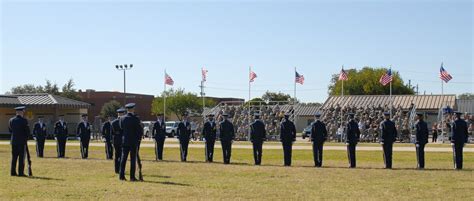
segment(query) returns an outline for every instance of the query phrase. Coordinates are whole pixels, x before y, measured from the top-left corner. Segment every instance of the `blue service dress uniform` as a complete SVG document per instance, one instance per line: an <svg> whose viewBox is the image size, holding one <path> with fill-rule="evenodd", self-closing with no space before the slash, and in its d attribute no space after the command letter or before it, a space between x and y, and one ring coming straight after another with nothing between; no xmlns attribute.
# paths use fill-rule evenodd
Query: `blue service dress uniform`
<svg viewBox="0 0 474 201"><path fill-rule="evenodd" d="M215 143L217 136L217 132L216 123L213 121L209 121L204 124L204 125L202 133L205 140L205 161L208 162L213 162L214 149Z"/></svg>
<svg viewBox="0 0 474 201"><path fill-rule="evenodd" d="M9 130L11 134L12 159L11 164L11 176L15 176L17 175L21 176L25 176L24 172L25 164L25 159L26 149L28 137L30 133L28 122L24 117L18 115L10 119L9 124ZM18 161L18 175L16 169L17 163Z"/></svg>
<svg viewBox="0 0 474 201"><path fill-rule="evenodd" d="M318 120L316 120L312 125L311 135L311 139L313 147L313 154L315 165L315 167L322 167L323 157L323 147L324 143L327 139L327 130L326 126L322 121Z"/></svg>
<svg viewBox="0 0 474 201"><path fill-rule="evenodd" d="M347 132L347 137L346 141L347 145L347 150L349 165L350 168L355 168L356 166L356 148L358 141L359 143L360 135L360 131L358 125L356 121L352 119L348 122L346 130Z"/></svg>
<svg viewBox="0 0 474 201"><path fill-rule="evenodd" d="M112 125L111 121L108 121L104 123L101 130L102 130L102 136L105 140L105 151L107 160L112 160L113 158L113 152L112 133Z"/></svg>
<svg viewBox="0 0 474 201"><path fill-rule="evenodd" d="M224 164L230 164L232 148L232 141L233 141L235 137L235 133L234 126L229 120L223 120L220 124L219 128L220 132L220 135L219 135L222 147Z"/></svg>
<svg viewBox="0 0 474 201"><path fill-rule="evenodd" d="M249 126L251 127L250 139L252 143L253 147L253 153L254 157L255 165L261 165L263 152L262 146L263 148L263 143L266 139L266 132L265 125L262 121L258 120L257 120Z"/></svg>
<svg viewBox="0 0 474 201"><path fill-rule="evenodd" d="M143 132L140 120L135 114L130 113L120 118L120 125L123 134L122 139L122 153L120 169L120 179L125 181L125 171L127 159L130 153L130 161L131 165L130 174L130 181L136 181L135 172L136 171L137 157L139 147L141 138Z"/></svg>
<svg viewBox="0 0 474 201"><path fill-rule="evenodd" d="M120 168L120 162L122 154L122 130L120 127L120 119L116 119L111 123L112 125L112 133L114 152L114 161L115 173L118 174L119 174Z"/></svg>
<svg viewBox="0 0 474 201"><path fill-rule="evenodd" d="M293 122L285 119L281 124L280 127L280 140L282 143L284 155L284 165L287 166L291 166L292 156L292 145L295 140L296 142L296 130L295 126Z"/></svg>
<svg viewBox="0 0 474 201"><path fill-rule="evenodd" d="M425 146L428 142L428 138L429 134L428 126L426 122L422 120L420 120L415 124L416 134L415 138L416 136L415 142L417 158L417 167L422 170L425 166L425 154L424 152Z"/></svg>
<svg viewBox="0 0 474 201"><path fill-rule="evenodd" d="M160 121L156 121L153 126L153 130L152 132L155 142L155 150L156 160L163 160L163 156L164 146L166 138L166 126L165 122Z"/></svg>
<svg viewBox="0 0 474 201"><path fill-rule="evenodd" d="M380 126L381 132L380 143L382 143L382 148L383 146L385 168L387 169L391 169L392 167L392 161L393 145L396 140L397 134L397 132L396 127L394 122L386 119L382 122L381 122Z"/></svg>
<svg viewBox="0 0 474 201"><path fill-rule="evenodd" d="M87 159L88 157L89 144L91 136L91 125L87 122L80 122L77 128L77 137L81 138L80 139L80 147L81 155L82 159Z"/></svg>
<svg viewBox="0 0 474 201"><path fill-rule="evenodd" d="M40 158L44 157L44 149L47 132L46 134L46 124L42 122L38 122L36 123L35 123L33 131L33 137L36 138L36 149L37 157L41 157Z"/></svg>
<svg viewBox="0 0 474 201"><path fill-rule="evenodd" d="M457 120L452 123L452 127L451 142L453 145L453 154L454 168L458 170L464 169L463 168L463 150L464 144L468 142L468 127L467 122L459 118Z"/></svg>
<svg viewBox="0 0 474 201"><path fill-rule="evenodd" d="M178 124L177 133L180 144L180 148L181 160L182 162L186 162L187 161L188 147L191 136L191 126L190 122L181 122Z"/></svg>
<svg viewBox="0 0 474 201"><path fill-rule="evenodd" d="M68 136L68 130L67 123L63 121L62 123L59 121L55 123L54 133L57 141L57 150L58 158L63 158L65 157L66 149L66 143Z"/></svg>

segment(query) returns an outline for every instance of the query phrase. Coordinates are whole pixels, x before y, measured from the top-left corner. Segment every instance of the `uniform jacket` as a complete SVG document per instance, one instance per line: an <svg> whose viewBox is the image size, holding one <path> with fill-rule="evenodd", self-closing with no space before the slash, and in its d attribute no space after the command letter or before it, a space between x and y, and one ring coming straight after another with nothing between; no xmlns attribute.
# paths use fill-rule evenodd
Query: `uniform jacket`
<svg viewBox="0 0 474 201"><path fill-rule="evenodd" d="M120 127L120 119L115 119L111 124L112 128L112 132L113 142L115 145L121 145L122 143L122 129Z"/></svg>
<svg viewBox="0 0 474 201"><path fill-rule="evenodd" d="M86 122L80 122L77 127L77 131L76 134L78 135L76 136L81 138L81 140L86 141L90 140L91 136L91 128L90 123Z"/></svg>
<svg viewBox="0 0 474 201"><path fill-rule="evenodd" d="M292 142L296 140L296 129L294 123L289 120L284 120L280 125L280 141L285 142Z"/></svg>
<svg viewBox="0 0 474 201"><path fill-rule="evenodd" d="M467 122L461 119L457 119L457 120L453 122L452 127L451 142L460 144L467 143L468 141L468 127Z"/></svg>
<svg viewBox="0 0 474 201"><path fill-rule="evenodd" d="M326 126L322 121L318 120L312 123L311 137L312 141L320 143L322 143L327 140L327 131Z"/></svg>
<svg viewBox="0 0 474 201"><path fill-rule="evenodd" d="M29 129L28 122L26 119L18 115L17 116L10 119L9 124L9 130L11 134L11 144L14 145L26 145L30 131Z"/></svg>
<svg viewBox="0 0 474 201"><path fill-rule="evenodd" d="M60 140L66 140L68 136L68 130L67 123L63 121L63 124L59 121L55 123L54 132L56 138Z"/></svg>
<svg viewBox="0 0 474 201"><path fill-rule="evenodd" d="M47 133L46 130L46 125L45 123L41 123L41 125L39 122L35 123L33 131L33 137L36 137L37 140L45 140L46 138Z"/></svg>
<svg viewBox="0 0 474 201"><path fill-rule="evenodd" d="M141 139L143 131L140 120L135 114L129 113L128 114L120 118L120 127L122 130L122 146L138 146L139 143Z"/></svg>
<svg viewBox="0 0 474 201"><path fill-rule="evenodd" d="M255 122L250 125L251 129L250 140L253 142L262 142L266 140L266 132L265 125L262 121L258 120L255 121Z"/></svg>
<svg viewBox="0 0 474 201"><path fill-rule="evenodd" d="M234 126L230 121L226 120L225 120L220 123L220 140L223 141L230 141L234 140L235 136L235 133Z"/></svg>
<svg viewBox="0 0 474 201"><path fill-rule="evenodd" d="M360 134L361 133L358 126L357 122L353 120L352 120L348 122L346 130L347 132L347 137L346 142L351 144L359 142Z"/></svg>
<svg viewBox="0 0 474 201"><path fill-rule="evenodd" d="M106 141L109 142L112 140L112 125L110 121L108 121L103 124L101 134L102 132L102 137L105 138Z"/></svg>
<svg viewBox="0 0 474 201"><path fill-rule="evenodd" d="M380 125L381 133L380 142L387 143L394 143L396 140L398 134L395 125L395 123L390 120L384 120Z"/></svg>
<svg viewBox="0 0 474 201"><path fill-rule="evenodd" d="M415 144L427 144L428 142L428 137L429 133L427 123L424 121L419 121L415 124L416 134L416 140Z"/></svg>
<svg viewBox="0 0 474 201"><path fill-rule="evenodd" d="M203 133L203 137L207 140L205 141L211 141L216 139L217 137L217 124L214 122L209 121L204 124L204 125L202 133Z"/></svg>
<svg viewBox="0 0 474 201"><path fill-rule="evenodd" d="M165 139L166 137L166 126L165 122L162 122L156 121L153 126L153 132L152 130L153 137L157 140L161 139Z"/></svg>
<svg viewBox="0 0 474 201"><path fill-rule="evenodd" d="M191 135L191 126L190 122L180 122L178 125L177 131L178 139L184 141L186 141L190 139Z"/></svg>

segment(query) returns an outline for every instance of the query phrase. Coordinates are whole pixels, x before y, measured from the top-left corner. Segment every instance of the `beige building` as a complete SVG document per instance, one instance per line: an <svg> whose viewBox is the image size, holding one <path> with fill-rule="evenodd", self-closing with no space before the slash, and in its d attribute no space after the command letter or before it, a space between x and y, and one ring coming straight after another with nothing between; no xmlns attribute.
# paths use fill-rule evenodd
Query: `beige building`
<svg viewBox="0 0 474 201"><path fill-rule="evenodd" d="M20 105L24 105L27 107L25 116L29 121L31 130L39 115L44 117L44 121L47 125L48 134L52 135L54 123L58 120L58 115L65 115L65 120L68 124L70 136L74 134L77 123L81 121L80 114L87 114L90 104L84 102L78 101L55 95L47 94L21 94L19 95L0 95L0 134L2 138L9 136L8 125L9 119L15 115L15 111L13 108Z"/></svg>

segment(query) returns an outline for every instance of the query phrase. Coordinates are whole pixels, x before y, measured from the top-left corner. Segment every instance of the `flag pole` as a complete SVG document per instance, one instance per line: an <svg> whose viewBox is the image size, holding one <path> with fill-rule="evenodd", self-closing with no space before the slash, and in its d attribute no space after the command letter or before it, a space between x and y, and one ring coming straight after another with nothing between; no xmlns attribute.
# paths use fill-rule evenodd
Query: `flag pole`
<svg viewBox="0 0 474 201"><path fill-rule="evenodd" d="M249 66L248 83L249 81L249 92L248 101L249 99L248 104L248 124L249 122L248 131L248 139L250 139L250 135L251 131L250 125L251 113L250 115L251 109L251 82L250 78L251 70L251 66Z"/></svg>
<svg viewBox="0 0 474 201"><path fill-rule="evenodd" d="M341 98L343 98L344 94L344 79L342 79L341 95ZM343 112L341 108L341 115L340 128L343 128ZM344 66L342 64L342 70Z"/></svg>
<svg viewBox="0 0 474 201"><path fill-rule="evenodd" d="M390 113L390 119L392 119L392 109L393 105L392 96L392 88L393 76L394 78L391 68L391 64L390 66L390 71L392 78L392 80L390 82L390 111L389 109Z"/></svg>
<svg viewBox="0 0 474 201"><path fill-rule="evenodd" d="M204 113L205 107L205 103L204 88L204 68L201 68L202 79L201 82L201 94L203 106L203 118L205 119Z"/></svg>
<svg viewBox="0 0 474 201"><path fill-rule="evenodd" d="M163 110L163 120L166 124L166 68L164 71L164 84L163 99L163 104L164 102L163 107L164 107Z"/></svg>
<svg viewBox="0 0 474 201"><path fill-rule="evenodd" d="M441 115L441 129L442 143L444 143L445 135L444 126L447 125L443 122L445 121L444 114L444 109L446 106L445 102L444 101L442 102ZM441 89L442 99L444 100L444 83L442 78L441 80ZM442 61L441 67L443 67L443 63Z"/></svg>
<svg viewBox="0 0 474 201"><path fill-rule="evenodd" d="M297 94L296 89L297 85L296 80L296 76L297 70L295 65L295 72L294 87L294 93L293 108L293 114L294 112L293 119L294 123L296 124L297 113L296 112L296 96Z"/></svg>

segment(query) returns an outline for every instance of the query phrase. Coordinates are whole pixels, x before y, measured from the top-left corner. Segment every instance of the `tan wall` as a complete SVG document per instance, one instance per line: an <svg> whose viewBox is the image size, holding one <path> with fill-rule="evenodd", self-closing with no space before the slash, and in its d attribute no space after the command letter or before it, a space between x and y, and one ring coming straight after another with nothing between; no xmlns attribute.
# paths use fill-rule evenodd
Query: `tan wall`
<svg viewBox="0 0 474 201"><path fill-rule="evenodd" d="M47 125L48 134L53 134L53 129L54 123L58 120L57 115L61 115L61 114L65 115L65 121L68 122L69 129L69 133L74 133L75 128L77 123L81 121L81 114L87 113L87 109L58 109L58 111L54 108L34 108L30 109L27 109L25 116L29 120L30 129L32 129L35 122L37 122L37 116L44 116L44 121ZM0 108L0 135L1 133L5 134L8 133L8 125L9 119L15 116L15 111L10 108Z"/></svg>

